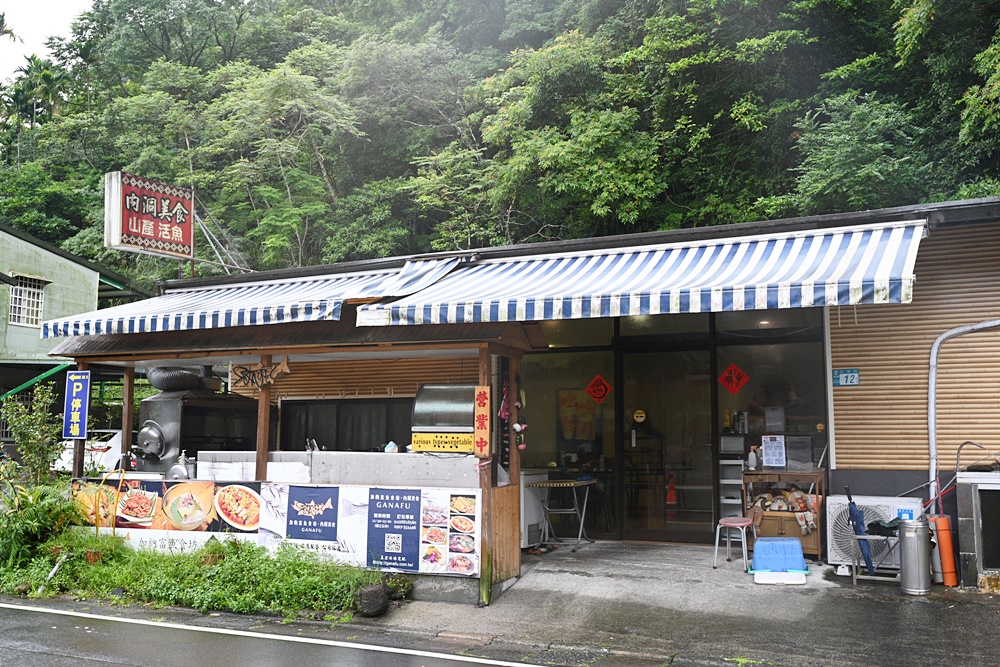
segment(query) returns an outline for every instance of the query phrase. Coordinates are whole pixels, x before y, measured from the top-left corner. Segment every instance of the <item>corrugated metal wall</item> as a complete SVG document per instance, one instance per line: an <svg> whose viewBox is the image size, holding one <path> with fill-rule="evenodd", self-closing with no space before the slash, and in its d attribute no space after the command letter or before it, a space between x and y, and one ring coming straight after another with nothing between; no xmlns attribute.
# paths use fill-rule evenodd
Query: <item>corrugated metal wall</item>
<svg viewBox="0 0 1000 667"><path fill-rule="evenodd" d="M833 368L859 368L861 386L833 388L836 463L837 469L900 470L926 470L929 461L927 418L928 377L931 346L939 335L955 327L1000 317L1000 223L934 229L921 245L917 261L913 304L829 308ZM942 470L954 469L958 445L969 439L993 449L1000 449L1000 330L988 330L953 339L943 345L939 363L937 404L939 460ZM963 464L974 461L975 450L968 448L963 452Z"/></svg>
<svg viewBox="0 0 1000 667"><path fill-rule="evenodd" d="M478 356L465 357L439 357L391 358L300 363L289 363L289 372L278 377L273 386L273 399L321 399L388 397L413 397L421 384L434 383L478 383ZM234 391L247 395L255 395L251 388L234 388ZM274 363L278 363L281 357L274 357Z"/></svg>

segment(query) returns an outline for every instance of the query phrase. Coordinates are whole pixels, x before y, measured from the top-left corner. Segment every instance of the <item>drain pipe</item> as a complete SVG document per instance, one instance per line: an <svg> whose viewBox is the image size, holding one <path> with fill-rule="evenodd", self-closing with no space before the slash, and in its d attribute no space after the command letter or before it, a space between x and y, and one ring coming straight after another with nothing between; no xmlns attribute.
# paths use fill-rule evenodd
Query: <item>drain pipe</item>
<svg viewBox="0 0 1000 667"><path fill-rule="evenodd" d="M931 503L937 501L939 514L943 514L943 504L939 491L937 478L938 470L938 453L936 433L936 405L938 360L941 346L948 340L955 337L982 330L1000 327L1000 319L993 319L969 325L960 326L945 332L936 339L931 349L929 369L928 406L929 458L929 473L930 499Z"/></svg>

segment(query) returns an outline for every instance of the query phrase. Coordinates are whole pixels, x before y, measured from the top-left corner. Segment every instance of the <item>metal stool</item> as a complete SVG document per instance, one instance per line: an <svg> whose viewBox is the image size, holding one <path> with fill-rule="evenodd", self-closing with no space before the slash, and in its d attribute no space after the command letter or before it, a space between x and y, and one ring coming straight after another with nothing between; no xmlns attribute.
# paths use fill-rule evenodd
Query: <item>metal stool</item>
<svg viewBox="0 0 1000 667"><path fill-rule="evenodd" d="M716 532L715 547L715 557L713 565L713 569L717 568L719 543L722 529L726 528L727 552L727 561L731 561L731 534L733 529L739 529L742 548L742 552L744 567L744 571L748 571L748 554L746 533L747 529L752 527L754 532L754 537L756 540L756 529L753 525L753 520L745 517L731 516L733 517L724 517L719 520Z"/></svg>

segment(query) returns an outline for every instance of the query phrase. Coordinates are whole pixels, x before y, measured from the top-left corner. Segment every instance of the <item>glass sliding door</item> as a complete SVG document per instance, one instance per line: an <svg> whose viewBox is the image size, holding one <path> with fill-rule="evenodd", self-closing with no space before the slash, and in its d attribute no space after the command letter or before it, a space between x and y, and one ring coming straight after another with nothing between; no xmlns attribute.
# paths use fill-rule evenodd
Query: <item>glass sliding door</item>
<svg viewBox="0 0 1000 667"><path fill-rule="evenodd" d="M624 430L620 461L623 478L623 538L628 539L648 539L670 541L709 541L713 530L713 463L711 401L712 384L710 352L705 350L623 354L623 372Z"/></svg>

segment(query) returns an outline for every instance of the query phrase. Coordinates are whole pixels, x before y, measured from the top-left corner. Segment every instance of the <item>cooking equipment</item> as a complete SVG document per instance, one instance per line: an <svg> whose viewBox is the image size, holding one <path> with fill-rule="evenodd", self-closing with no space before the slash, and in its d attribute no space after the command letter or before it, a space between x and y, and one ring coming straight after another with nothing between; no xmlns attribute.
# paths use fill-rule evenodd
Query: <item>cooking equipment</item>
<svg viewBox="0 0 1000 667"><path fill-rule="evenodd" d="M424 385L419 388L414 400L411 424L411 451L426 451L472 453L474 449L474 437L475 385L453 384L455 385Z"/></svg>
<svg viewBox="0 0 1000 667"><path fill-rule="evenodd" d="M217 393L205 390L188 390L184 391L166 391L143 400L140 405L140 427L135 450L137 457L136 470L140 472L157 472L167 474L175 478L194 477L193 471L186 463L195 458L200 451L251 451L256 449L257 421L257 401L243 396ZM187 454L181 459L182 450Z"/></svg>

